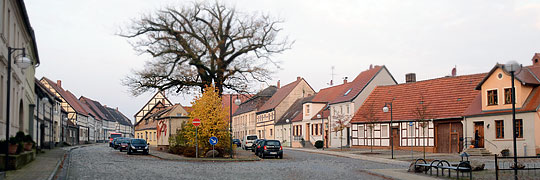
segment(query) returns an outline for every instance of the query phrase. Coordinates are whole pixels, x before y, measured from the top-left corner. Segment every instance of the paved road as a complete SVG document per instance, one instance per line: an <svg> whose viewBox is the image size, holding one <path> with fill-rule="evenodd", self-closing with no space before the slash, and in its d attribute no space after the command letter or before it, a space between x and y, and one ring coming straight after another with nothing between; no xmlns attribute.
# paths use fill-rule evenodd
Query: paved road
<svg viewBox="0 0 540 180"><path fill-rule="evenodd" d="M406 168L393 165L351 159L318 154L294 151L286 151L283 159L266 159L261 161L249 162L190 162L161 160L151 156L137 155L128 155L124 152L116 151L104 144L72 150L67 179L386 179L381 176L367 172L365 169L402 169Z"/></svg>

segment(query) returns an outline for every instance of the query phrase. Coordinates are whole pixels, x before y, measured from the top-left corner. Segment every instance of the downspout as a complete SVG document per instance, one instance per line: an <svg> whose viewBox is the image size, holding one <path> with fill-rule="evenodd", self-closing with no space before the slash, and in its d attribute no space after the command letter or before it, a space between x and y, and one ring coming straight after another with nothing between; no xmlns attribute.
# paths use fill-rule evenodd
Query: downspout
<svg viewBox="0 0 540 180"><path fill-rule="evenodd" d="M39 142L39 110L40 102L40 98L38 97L36 105L37 110L36 119L35 117L36 121L36 145L35 149L36 147L36 152L39 152L39 148L38 148L41 144Z"/></svg>

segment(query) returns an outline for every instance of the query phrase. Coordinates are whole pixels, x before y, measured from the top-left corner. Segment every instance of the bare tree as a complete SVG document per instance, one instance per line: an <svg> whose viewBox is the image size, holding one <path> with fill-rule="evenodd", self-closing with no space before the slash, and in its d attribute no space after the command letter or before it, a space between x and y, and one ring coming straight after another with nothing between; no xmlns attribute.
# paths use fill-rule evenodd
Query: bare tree
<svg viewBox="0 0 540 180"><path fill-rule="evenodd" d="M371 152L373 152L374 141L374 137L373 135L375 124L379 120L376 116L375 118L375 113L374 104L372 103L368 104L367 103L366 109L361 113L363 118L367 121L366 125L369 129L370 136L371 140Z"/></svg>
<svg viewBox="0 0 540 180"><path fill-rule="evenodd" d="M129 76L124 79L123 84L129 87L132 95L139 95L145 92L155 90L167 90L177 92L189 92L189 90L198 89L204 92L204 87L215 86L222 95L224 88L240 92L247 92L249 82L264 82L269 79L273 68L279 68L278 62L272 60L271 56L288 50L292 44L286 37L281 38L277 35L283 30L278 25L283 22L264 14L239 12L235 9L218 2L212 4L195 2L182 7L168 7L133 21L132 25L119 32L120 36L128 38L135 50L142 54L149 54L153 56L152 60L146 63L145 69L136 70Z"/></svg>
<svg viewBox="0 0 540 180"><path fill-rule="evenodd" d="M422 134L424 140L423 147L424 158L425 160L426 146L427 141L426 138L426 129L429 125L429 121L437 117L433 114L429 108L430 107L430 103L425 101L423 94L420 95L420 100L418 104L412 111L412 112L416 118L416 120L415 120L421 128L423 133ZM428 131L428 135L429 137L429 133Z"/></svg>
<svg viewBox="0 0 540 180"><path fill-rule="evenodd" d="M334 112L334 116L331 117L334 119L334 124L333 131L336 132L340 132L340 148L342 151L343 143L343 130L348 127L349 127L349 124L351 117L350 115L346 115L341 113L338 113Z"/></svg>

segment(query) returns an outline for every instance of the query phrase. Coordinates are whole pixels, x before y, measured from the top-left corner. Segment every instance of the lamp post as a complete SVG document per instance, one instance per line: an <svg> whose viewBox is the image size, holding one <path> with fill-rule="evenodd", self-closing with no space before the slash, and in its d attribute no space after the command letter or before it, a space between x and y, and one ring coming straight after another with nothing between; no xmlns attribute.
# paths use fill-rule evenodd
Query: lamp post
<svg viewBox="0 0 540 180"><path fill-rule="evenodd" d="M385 102L385 106L383 108L383 112L387 113L390 109L390 114L391 116L389 129L390 131L390 136L391 152L391 158L394 159L394 155L393 148L394 150L393 137L392 127L393 123L393 109L392 104L393 100L392 98L392 102L386 103Z"/></svg>
<svg viewBox="0 0 540 180"><path fill-rule="evenodd" d="M292 147L292 122L291 124L289 119L286 119L286 123L290 123L290 143L289 141L290 147Z"/></svg>
<svg viewBox="0 0 540 180"><path fill-rule="evenodd" d="M232 160L233 156L233 145L232 128L232 101L233 103L232 98L232 94L229 95L230 99L230 123L229 121L230 129L229 127L230 135L230 157ZM234 102L236 105L240 105L241 104L241 100L240 100L237 95L237 97Z"/></svg>
<svg viewBox="0 0 540 180"><path fill-rule="evenodd" d="M515 61L509 61L508 63L503 66L506 71L510 73L511 77L511 81L512 87L511 91L512 109L512 121L513 137L514 163L514 179L518 179L517 174L518 176L517 165L518 165L517 160L517 147L516 143L517 135L516 127L515 106L515 83L514 85L515 77L515 73L520 70L522 68L520 64L519 64Z"/></svg>
<svg viewBox="0 0 540 180"><path fill-rule="evenodd" d="M12 67L11 62L13 53L16 51L21 50L22 52L22 57L15 62L21 69L25 69L29 67L32 63L30 59L26 57L25 48L14 48L8 47L8 57L7 78L7 88L6 119L6 136L5 140L9 142L10 118L10 104L11 100L10 96L11 84L11 73ZM9 145L6 145L5 148L5 170L7 170L9 164L8 161L9 156L8 149Z"/></svg>

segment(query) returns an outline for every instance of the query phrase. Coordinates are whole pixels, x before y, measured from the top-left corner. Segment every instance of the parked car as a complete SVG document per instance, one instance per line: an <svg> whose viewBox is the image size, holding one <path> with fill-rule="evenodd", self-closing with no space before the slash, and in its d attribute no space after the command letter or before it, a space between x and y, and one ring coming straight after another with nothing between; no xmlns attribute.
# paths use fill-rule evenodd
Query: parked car
<svg viewBox="0 0 540 180"><path fill-rule="evenodd" d="M244 137L242 141L242 148L245 150L252 149L253 145L253 142L257 139L258 139L257 135L248 135Z"/></svg>
<svg viewBox="0 0 540 180"><path fill-rule="evenodd" d="M145 142L147 141L143 139L131 139L128 145L129 145L127 150L127 154L131 154L136 152L140 152L145 155L148 155L149 153L149 143Z"/></svg>
<svg viewBox="0 0 540 180"><path fill-rule="evenodd" d="M283 150L280 141L276 140L264 140L259 143L257 152L259 157L264 158L270 156L271 156L282 159L283 157Z"/></svg>
<svg viewBox="0 0 540 180"><path fill-rule="evenodd" d="M252 145L251 150L253 153L254 151L256 155L258 153L256 151L259 144L259 143L263 141L265 139L258 139L254 141Z"/></svg>
<svg viewBox="0 0 540 180"><path fill-rule="evenodd" d="M233 144L236 144L238 148L239 147L241 146L241 143L239 139L233 139Z"/></svg>
<svg viewBox="0 0 540 180"><path fill-rule="evenodd" d="M129 138L127 138L123 139L121 142L120 140L119 147L118 149L120 150L121 153L123 150L127 150L129 146L130 140Z"/></svg>
<svg viewBox="0 0 540 180"><path fill-rule="evenodd" d="M118 149L118 146L119 148L121 142L126 138L124 137L118 137L117 139L116 137L113 143L113 147L114 149Z"/></svg>

